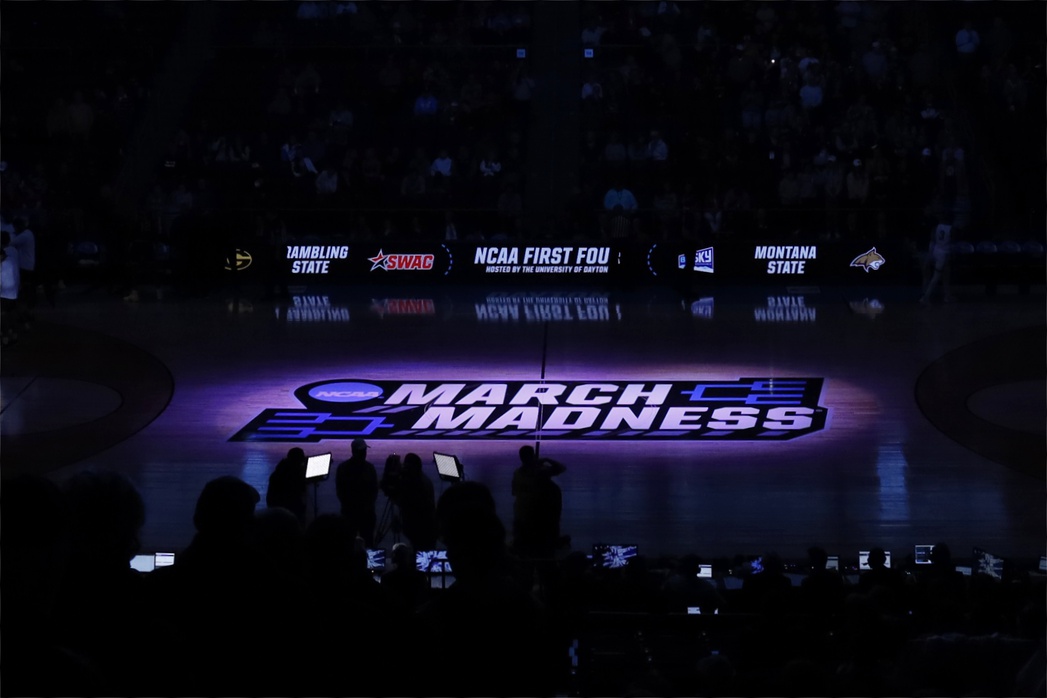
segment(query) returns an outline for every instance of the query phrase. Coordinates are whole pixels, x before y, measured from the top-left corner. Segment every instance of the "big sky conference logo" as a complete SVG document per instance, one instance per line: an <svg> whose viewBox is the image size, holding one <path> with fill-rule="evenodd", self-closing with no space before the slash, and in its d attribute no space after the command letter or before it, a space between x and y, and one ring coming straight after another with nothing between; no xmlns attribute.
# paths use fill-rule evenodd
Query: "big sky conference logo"
<svg viewBox="0 0 1047 698"><path fill-rule="evenodd" d="M534 439L635 440L747 440L764 441L789 440L824 429L828 408L819 405L823 378L774 378L762 377L723 381L624 382L524 381L399 382L347 379L327 380L300 386L294 393L304 409L266 408L229 440L304 443L361 437L373 439Z"/></svg>

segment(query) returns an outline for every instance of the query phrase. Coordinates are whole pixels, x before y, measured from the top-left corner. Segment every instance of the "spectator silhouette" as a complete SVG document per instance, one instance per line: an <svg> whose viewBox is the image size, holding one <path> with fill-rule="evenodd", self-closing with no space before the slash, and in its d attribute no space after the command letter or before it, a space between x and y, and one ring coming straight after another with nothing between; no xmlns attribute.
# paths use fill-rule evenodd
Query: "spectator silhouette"
<svg viewBox="0 0 1047 698"><path fill-rule="evenodd" d="M351 524L340 515L323 513L310 523L305 533L309 595L303 599L303 637L318 639L309 645L309 662L293 695L387 695L398 692L391 671L390 633L403 631L387 622L387 599L366 568L367 555ZM353 670L347 670L346 657L351 657Z"/></svg>
<svg viewBox="0 0 1047 698"><path fill-rule="evenodd" d="M886 566L886 553L883 548L875 547L869 550L868 563L870 569L862 572L858 579L858 589L860 593L867 594L872 593L874 589L881 589L880 593L892 607L900 603L905 584L904 574L900 570L892 568Z"/></svg>
<svg viewBox="0 0 1047 698"><path fill-rule="evenodd" d="M827 569L828 555L823 548L815 546L808 549L808 572L801 582L800 589L801 602L805 611L824 618L834 615L841 610L845 594L843 579L836 570Z"/></svg>
<svg viewBox="0 0 1047 698"><path fill-rule="evenodd" d="M917 581L916 601L918 617L928 630L937 631L954 630L958 628L966 602L967 590L966 578L956 568L947 544L940 542L934 545L930 554L931 564L921 571Z"/></svg>
<svg viewBox="0 0 1047 698"><path fill-rule="evenodd" d="M140 693L145 687L141 682L148 642L140 637L139 628L145 602L144 579L128 565L139 548L139 531L145 520L145 506L140 493L126 476L118 473L85 471L74 476L63 486L71 524L69 563L59 598L58 615L61 619L63 643L89 659L97 668L115 693L131 695Z"/></svg>
<svg viewBox="0 0 1047 698"><path fill-rule="evenodd" d="M291 512L305 526L307 513L306 457L304 452L301 448L295 447L289 450L286 457L279 462L270 476L266 496L266 505L270 508L281 507Z"/></svg>
<svg viewBox="0 0 1047 698"><path fill-rule="evenodd" d="M724 607L725 603L712 581L698 577L701 561L697 555L687 555L681 558L676 568L662 583L661 592L667 612L683 612L692 607L700 607L702 614L711 614Z"/></svg>
<svg viewBox="0 0 1047 698"><path fill-rule="evenodd" d="M544 556L552 555L560 543L560 522L562 511L562 492L552 478L564 472L566 468L559 462L549 458L539 458L533 447L527 445L520 448L519 453L521 464L514 472L512 483L512 493L514 497L513 544L515 550L523 555Z"/></svg>
<svg viewBox="0 0 1047 698"><path fill-rule="evenodd" d="M432 480L423 472L421 458L416 453L408 453L404 459L399 496L404 535L416 550L427 550L435 548L438 535L436 517L435 494Z"/></svg>
<svg viewBox="0 0 1047 698"><path fill-rule="evenodd" d="M238 478L224 475L207 483L199 496L193 518L197 534L171 567L159 568L149 575L157 587L153 616L165 619L167 628L159 636L163 648L157 653L157 664L153 669L166 682L158 690L175 694L223 694L250 695L294 690L288 682L300 671L300 662L290 657L300 646L272 642L271 637L292 637L298 628L291 613L272 614L263 612L277 600L303 598L301 587L279 573L278 568L255 540L254 510L261 497L255 488Z"/></svg>
<svg viewBox="0 0 1047 698"><path fill-rule="evenodd" d="M282 507L272 507L255 512L255 536L259 545L281 572L287 576L304 582L306 566L304 535L304 527L300 520L288 510Z"/></svg>
<svg viewBox="0 0 1047 698"><path fill-rule="evenodd" d="M367 547L373 547L376 522L376 514L375 509L378 491L378 478L375 466L366 459L368 447L363 438L355 438L351 446L351 458L339 464L336 473L336 492L341 505L341 513L356 534L363 539Z"/></svg>
<svg viewBox="0 0 1047 698"><path fill-rule="evenodd" d="M61 491L57 485L42 476L22 474L3 481L0 511L2 516L3 594L3 642L0 646L4 695L91 695L109 691L111 687L104 683L101 674L87 657L64 646L58 641L56 623L57 602L63 575L68 563L69 541L69 522Z"/></svg>
<svg viewBox="0 0 1047 698"><path fill-rule="evenodd" d="M792 582L784 573L784 565L780 556L772 551L763 555L761 559L763 570L749 575L744 578L742 589L742 596L746 608L752 612L773 614L777 611L781 611L785 606L791 593Z"/></svg>
<svg viewBox="0 0 1047 698"><path fill-rule="evenodd" d="M397 543L392 548L391 567L382 574L381 587L387 604L394 615L403 618L410 617L428 598L430 587L428 576L415 566L415 553L411 546L405 543Z"/></svg>
<svg viewBox="0 0 1047 698"><path fill-rule="evenodd" d="M494 500L486 486L475 482L461 482L444 491L437 505L437 516L441 533L456 580L450 587L421 608L417 617L420 631L439 626L445 634L441 642L431 643L422 636L425 645L415 657L423 666L418 675L427 677L425 685L416 688L426 695L551 695L555 688L552 670L556 657L544 609L528 589L517 583L508 572L505 529L497 515Z"/></svg>

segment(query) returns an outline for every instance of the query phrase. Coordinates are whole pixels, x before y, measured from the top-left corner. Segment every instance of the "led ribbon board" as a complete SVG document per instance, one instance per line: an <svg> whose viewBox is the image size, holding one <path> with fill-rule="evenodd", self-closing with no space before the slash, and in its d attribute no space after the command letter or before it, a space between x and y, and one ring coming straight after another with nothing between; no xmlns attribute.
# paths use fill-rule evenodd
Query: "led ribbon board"
<svg viewBox="0 0 1047 698"><path fill-rule="evenodd" d="M362 436L371 439L531 439L644 440L788 440L824 429L828 408L818 405L823 378L759 378L704 382L578 381L418 381L406 382L341 379L310 383L294 390L304 409L267 408L229 440L314 443L327 439L351 439Z"/></svg>

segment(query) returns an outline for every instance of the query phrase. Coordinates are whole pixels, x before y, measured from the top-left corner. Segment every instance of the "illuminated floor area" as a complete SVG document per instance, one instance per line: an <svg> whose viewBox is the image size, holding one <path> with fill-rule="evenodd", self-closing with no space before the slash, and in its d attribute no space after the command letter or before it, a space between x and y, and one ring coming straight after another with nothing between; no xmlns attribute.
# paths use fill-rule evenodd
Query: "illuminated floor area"
<svg viewBox="0 0 1047 698"><path fill-rule="evenodd" d="M220 294L196 300L144 293L136 304L96 291L67 290L54 308L37 307L35 327L2 355L0 391L4 474L27 468L62 478L83 468L118 468L134 479L147 501L144 550L177 550L190 542L195 499L206 481L223 474L239 475L264 494L272 467L297 438L308 453L333 452L335 464L349 455L349 438L364 429L379 471L388 453L417 452L435 480L434 450L458 455L466 478L488 484L507 524L512 510L510 482L520 445L539 442L541 454L563 461L563 528L577 551L598 542L638 544L641 553L756 554L770 549L796 559L813 543L845 558L876 544L904 555L915 545L946 541L961 558L973 545L1006 557L1038 559L1045 544L1045 342L1043 289L987 297L973 290L954 304L921 306L910 289L870 295L830 288L716 290L684 297L668 290L490 289L304 289L280 303ZM315 489L317 511L337 512L333 478Z"/></svg>

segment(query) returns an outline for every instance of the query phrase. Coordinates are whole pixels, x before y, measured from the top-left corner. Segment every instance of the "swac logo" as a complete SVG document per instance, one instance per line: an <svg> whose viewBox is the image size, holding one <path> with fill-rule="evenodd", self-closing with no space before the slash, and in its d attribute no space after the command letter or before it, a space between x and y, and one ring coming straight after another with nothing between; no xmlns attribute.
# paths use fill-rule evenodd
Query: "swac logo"
<svg viewBox="0 0 1047 698"><path fill-rule="evenodd" d="M866 252L852 260L849 266L854 267L863 268L867 274L871 270L878 270L886 261L884 257L878 253L875 246Z"/></svg>
<svg viewBox="0 0 1047 698"><path fill-rule="evenodd" d="M235 271L242 271L248 268L252 264L253 259L250 253L241 249L236 249ZM234 268L227 257L225 260L225 270L230 271L234 269Z"/></svg>
<svg viewBox="0 0 1047 698"><path fill-rule="evenodd" d="M431 270L435 258L434 254L395 254L385 255L382 249L376 256L367 259L372 263L371 271L381 269L386 271L407 270Z"/></svg>
<svg viewBox="0 0 1047 698"><path fill-rule="evenodd" d="M373 384L357 382L334 382L320 385L313 388L308 392L309 397L320 401L337 403L360 402L377 398L382 396L383 392L382 388Z"/></svg>

